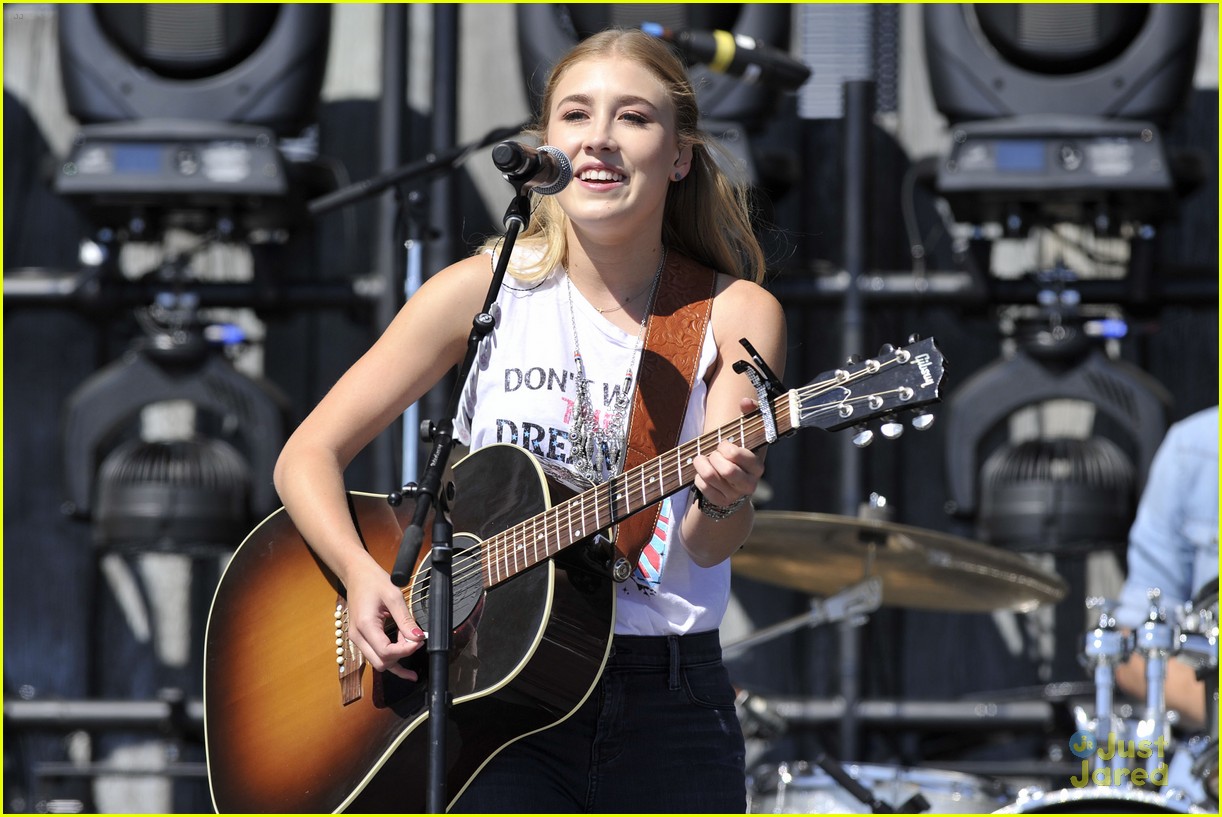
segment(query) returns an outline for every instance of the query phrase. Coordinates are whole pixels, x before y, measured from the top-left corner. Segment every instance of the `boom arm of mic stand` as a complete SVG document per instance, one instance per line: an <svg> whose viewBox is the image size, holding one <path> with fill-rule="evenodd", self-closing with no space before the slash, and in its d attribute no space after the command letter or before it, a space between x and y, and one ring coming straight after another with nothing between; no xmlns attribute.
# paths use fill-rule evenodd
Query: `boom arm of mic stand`
<svg viewBox="0 0 1222 817"><path fill-rule="evenodd" d="M421 160L390 170L311 200L306 207L311 216L316 216L372 196L399 182L433 173L455 169L471 152L498 142L522 132L529 124L521 123L517 126L496 128L474 142L456 146L439 154L430 154Z"/></svg>

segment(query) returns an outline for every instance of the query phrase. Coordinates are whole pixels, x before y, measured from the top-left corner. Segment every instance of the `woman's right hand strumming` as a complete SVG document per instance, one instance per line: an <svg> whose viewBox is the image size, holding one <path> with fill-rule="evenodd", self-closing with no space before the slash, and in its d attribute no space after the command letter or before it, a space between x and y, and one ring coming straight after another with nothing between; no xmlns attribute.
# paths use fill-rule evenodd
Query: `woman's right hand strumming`
<svg viewBox="0 0 1222 817"><path fill-rule="evenodd" d="M412 617L401 588L395 585L386 571L371 559L351 569L345 579L349 612L349 637L368 663L376 670L389 672L408 681L417 681L417 674L401 665L400 661L416 652L424 644L425 634Z"/></svg>

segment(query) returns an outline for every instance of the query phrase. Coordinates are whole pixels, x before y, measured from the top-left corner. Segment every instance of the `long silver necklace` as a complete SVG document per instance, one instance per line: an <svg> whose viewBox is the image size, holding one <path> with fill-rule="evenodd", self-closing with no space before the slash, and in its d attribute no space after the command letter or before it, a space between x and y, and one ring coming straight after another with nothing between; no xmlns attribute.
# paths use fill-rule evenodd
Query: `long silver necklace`
<svg viewBox="0 0 1222 817"><path fill-rule="evenodd" d="M613 402L605 423L599 424L590 394L589 383L581 354L572 296L572 281L566 274L568 302L573 339L577 397L570 434L570 464L576 472L593 484L603 483L611 475L619 473L622 467L626 450L626 422L638 360L641 353L644 333L666 257L666 249L663 245L659 263L650 288L650 293L641 320L633 350L629 358L622 387Z"/></svg>

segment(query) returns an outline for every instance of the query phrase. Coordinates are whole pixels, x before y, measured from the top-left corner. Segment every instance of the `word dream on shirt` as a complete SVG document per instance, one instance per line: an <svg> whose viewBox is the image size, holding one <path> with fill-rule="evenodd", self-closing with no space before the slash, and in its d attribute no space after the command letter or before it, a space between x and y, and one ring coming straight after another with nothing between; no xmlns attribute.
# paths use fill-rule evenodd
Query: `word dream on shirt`
<svg viewBox="0 0 1222 817"><path fill-rule="evenodd" d="M575 397L568 397L565 393L576 388L577 378L575 372L541 367L531 367L524 370L519 368L507 368L504 373L504 391L508 394L522 391L558 393L562 404L561 419L563 427L546 426L531 421L500 418L496 420L496 441L521 447L537 456L566 464L570 463L570 433L576 401ZM594 420L598 428L605 431L609 426L612 412L610 408L620 396L624 384L598 383L590 379L591 394L602 394L602 408L595 407ZM608 446L604 442L601 446L605 470L612 467L613 459Z"/></svg>

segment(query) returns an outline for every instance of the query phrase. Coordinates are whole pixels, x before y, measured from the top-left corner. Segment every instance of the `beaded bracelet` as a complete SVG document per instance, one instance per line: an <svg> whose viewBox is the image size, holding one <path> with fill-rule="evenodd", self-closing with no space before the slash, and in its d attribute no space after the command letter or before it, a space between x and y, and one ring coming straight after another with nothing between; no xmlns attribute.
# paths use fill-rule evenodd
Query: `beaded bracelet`
<svg viewBox="0 0 1222 817"><path fill-rule="evenodd" d="M744 495L729 505L721 506L711 503L698 488L693 487L698 507L706 516L715 521L720 521L730 516L739 510L748 501L748 496Z"/></svg>

